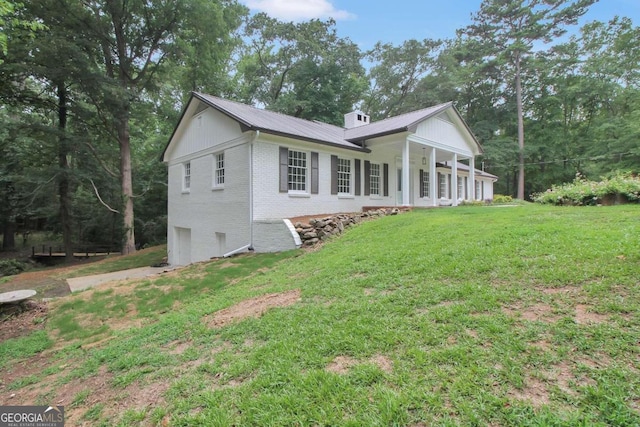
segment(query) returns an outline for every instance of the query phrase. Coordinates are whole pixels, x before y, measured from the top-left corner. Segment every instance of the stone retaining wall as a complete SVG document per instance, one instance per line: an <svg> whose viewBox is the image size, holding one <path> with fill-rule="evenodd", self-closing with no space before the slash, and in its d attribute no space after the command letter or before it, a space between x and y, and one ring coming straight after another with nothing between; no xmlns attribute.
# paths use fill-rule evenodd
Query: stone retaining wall
<svg viewBox="0 0 640 427"><path fill-rule="evenodd" d="M326 239L331 236L340 234L347 228L364 221L390 215L396 215L400 213L407 212L409 208L380 208L373 210L368 210L364 212L340 214L319 218L311 219L307 223L297 222L294 223L295 229L299 235L304 246L311 246Z"/></svg>

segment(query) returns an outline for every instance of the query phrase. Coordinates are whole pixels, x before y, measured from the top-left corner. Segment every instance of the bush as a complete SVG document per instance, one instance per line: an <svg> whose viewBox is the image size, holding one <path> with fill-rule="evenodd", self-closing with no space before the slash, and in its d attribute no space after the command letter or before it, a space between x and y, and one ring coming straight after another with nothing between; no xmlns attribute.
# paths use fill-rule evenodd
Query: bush
<svg viewBox="0 0 640 427"><path fill-rule="evenodd" d="M475 200L471 201L467 200L465 200L460 203L461 206L484 206L485 204L485 202L480 200Z"/></svg>
<svg viewBox="0 0 640 427"><path fill-rule="evenodd" d="M638 203L640 200L640 177L629 173L618 173L610 178L603 178L598 182L586 180L579 172L573 182L552 187L544 192L533 194L532 199L536 202L543 204L566 205L575 205L579 206L588 205L611 204L613 199L616 202L625 202Z"/></svg>
<svg viewBox="0 0 640 427"><path fill-rule="evenodd" d="M495 194L493 198L493 203L496 204L512 203L514 201L513 200L512 196L508 195Z"/></svg>
<svg viewBox="0 0 640 427"><path fill-rule="evenodd" d="M0 261L0 277L15 275L20 273L24 271L28 268L29 265L15 259L5 259Z"/></svg>

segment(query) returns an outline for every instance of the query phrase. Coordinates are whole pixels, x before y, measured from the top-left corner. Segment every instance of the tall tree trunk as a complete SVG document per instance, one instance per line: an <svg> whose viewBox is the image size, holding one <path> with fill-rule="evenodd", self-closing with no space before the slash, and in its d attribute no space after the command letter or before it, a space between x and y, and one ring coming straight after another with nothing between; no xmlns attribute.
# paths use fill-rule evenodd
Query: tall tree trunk
<svg viewBox="0 0 640 427"><path fill-rule="evenodd" d="M4 222L2 233L3 231L3 239L2 250L10 250L15 249L15 235L17 227L14 219L8 219Z"/></svg>
<svg viewBox="0 0 640 427"><path fill-rule="evenodd" d="M518 181L517 190L517 199L524 200L525 177L524 164L524 129L523 106L522 94L521 75L521 62L520 53L516 51L515 63L516 73L515 77L517 110L518 130L519 163Z"/></svg>
<svg viewBox="0 0 640 427"><path fill-rule="evenodd" d="M122 254L130 254L136 251L135 244L134 221L133 199L132 170L129 124L129 114L130 106L127 101L120 115L117 125L120 152L121 168L121 187L124 207L123 212L123 221L125 232L122 248Z"/></svg>
<svg viewBox="0 0 640 427"><path fill-rule="evenodd" d="M66 261L71 261L73 257L72 227L70 190L68 153L69 147L66 133L67 115L67 91L64 82L57 82L58 108L58 128L59 132L58 151L59 164L58 185L59 209L65 255Z"/></svg>

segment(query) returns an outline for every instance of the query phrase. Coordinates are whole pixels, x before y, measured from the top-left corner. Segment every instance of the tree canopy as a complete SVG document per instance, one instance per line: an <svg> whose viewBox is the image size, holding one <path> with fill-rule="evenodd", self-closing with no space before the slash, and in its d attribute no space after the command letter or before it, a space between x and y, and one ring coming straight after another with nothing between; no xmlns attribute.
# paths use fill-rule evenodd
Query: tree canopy
<svg viewBox="0 0 640 427"><path fill-rule="evenodd" d="M44 218L47 230L62 235L66 247L89 242L119 246L127 253L142 245L162 241L166 235L166 169L157 159L172 131L190 91L202 91L303 118L342 125L343 114L359 107L376 120L452 100L484 147L484 156L476 163L500 177L495 191L522 198L574 178L576 172L596 178L619 170L638 172L640 157L640 29L622 15L608 22L589 22L578 29L575 25L594 0L484 0L469 26L458 29L455 38L444 40L407 40L397 45L381 41L367 52L347 37L341 37L334 21L281 22L261 13L252 15L236 0L94 0L80 3L67 0L34 0L22 3L0 0L0 197L5 201L0 208L0 224L8 249L15 244L11 238L26 218Z"/></svg>

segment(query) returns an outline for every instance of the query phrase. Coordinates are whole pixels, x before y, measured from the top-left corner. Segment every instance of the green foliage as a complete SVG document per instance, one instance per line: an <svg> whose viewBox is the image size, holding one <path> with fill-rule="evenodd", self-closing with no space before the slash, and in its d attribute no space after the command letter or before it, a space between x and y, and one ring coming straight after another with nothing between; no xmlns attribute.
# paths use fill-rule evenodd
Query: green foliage
<svg viewBox="0 0 640 427"><path fill-rule="evenodd" d="M47 331L41 330L32 333L24 337L10 339L0 342L0 367L4 367L12 361L25 359L49 348L55 343L48 335Z"/></svg>
<svg viewBox="0 0 640 427"><path fill-rule="evenodd" d="M7 276L15 275L20 273L28 269L29 265L25 263L15 259L0 259L0 277Z"/></svg>
<svg viewBox="0 0 640 427"><path fill-rule="evenodd" d="M511 203L514 201L513 200L512 196L508 195L496 194L494 194L492 203L496 204L500 204Z"/></svg>
<svg viewBox="0 0 640 427"><path fill-rule="evenodd" d="M613 204L621 201L624 202L639 203L640 199L640 176L629 173L618 173L610 178L603 178L599 181L590 181L578 174L573 182L552 187L544 192L533 194L532 199L536 202L543 204L564 205L571 205L582 206L586 205Z"/></svg>
<svg viewBox="0 0 640 427"><path fill-rule="evenodd" d="M123 294L129 286L75 296L53 310L52 317L71 312L88 329L130 321L131 328L111 332L114 338L88 349L97 334L60 348L54 366L64 365L68 380L99 384L107 397L151 388L162 391L163 408L122 407L118 415L110 413L93 389L89 399L82 391L70 397L70 407L92 401L85 420L96 425L174 424L185 425L638 425L640 418L634 406L640 379L636 369L640 300L637 239L640 228L637 205L564 209L531 204L507 209L475 208L421 210L364 223L312 252L245 256L193 265L167 277L138 282L129 294ZM239 318L219 328L210 324L214 315L252 297L269 296L291 289L301 289L301 300L290 306L269 308L258 317ZM49 368L40 377L29 376L11 385L16 388L52 385L59 372ZM162 294L170 294L174 304L168 311ZM595 321L585 321L576 315L587 311ZM130 303L137 311L121 311Z"/></svg>
<svg viewBox="0 0 640 427"><path fill-rule="evenodd" d="M354 105L361 100L366 84L364 69L360 62L361 53L357 45L347 38L338 38L333 20L324 21L316 20L299 23L283 23L260 13L255 15L248 21L245 32L250 42L245 48L238 66L237 83L239 89L236 96L246 103L261 103L268 109L311 120L317 120L338 125L343 125L343 114L352 110Z"/></svg>

